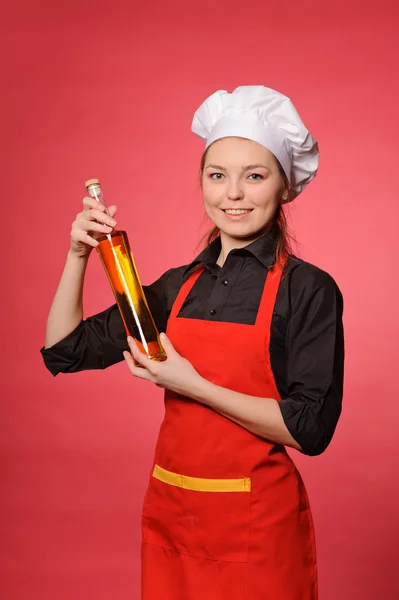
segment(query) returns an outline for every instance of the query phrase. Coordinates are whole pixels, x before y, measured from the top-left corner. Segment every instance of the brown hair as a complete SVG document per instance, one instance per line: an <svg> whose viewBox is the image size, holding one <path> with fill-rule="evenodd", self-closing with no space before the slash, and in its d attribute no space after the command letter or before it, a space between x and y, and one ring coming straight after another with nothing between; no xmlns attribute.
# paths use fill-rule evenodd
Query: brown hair
<svg viewBox="0 0 399 600"><path fill-rule="evenodd" d="M289 228L284 208L280 202L273 218L272 229L275 231L276 243L274 258L274 264L277 263L282 266L281 260L292 252L292 245L295 240ZM204 235L200 241L200 244L204 244L205 247L209 246L220 234L220 229L215 225L209 232ZM207 153L210 147L210 145L203 154L201 159L199 176L201 185L206 159ZM275 158L277 162L281 176L287 189L289 189L289 184L288 179L279 161Z"/></svg>

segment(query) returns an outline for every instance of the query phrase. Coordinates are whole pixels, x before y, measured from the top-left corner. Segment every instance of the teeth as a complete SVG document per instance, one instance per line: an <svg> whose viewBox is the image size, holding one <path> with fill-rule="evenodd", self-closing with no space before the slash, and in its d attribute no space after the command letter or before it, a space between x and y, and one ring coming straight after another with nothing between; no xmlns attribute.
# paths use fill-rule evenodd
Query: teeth
<svg viewBox="0 0 399 600"><path fill-rule="evenodd" d="M225 210L224 212L228 214L235 215L245 214L251 211L248 209L231 209L229 210Z"/></svg>

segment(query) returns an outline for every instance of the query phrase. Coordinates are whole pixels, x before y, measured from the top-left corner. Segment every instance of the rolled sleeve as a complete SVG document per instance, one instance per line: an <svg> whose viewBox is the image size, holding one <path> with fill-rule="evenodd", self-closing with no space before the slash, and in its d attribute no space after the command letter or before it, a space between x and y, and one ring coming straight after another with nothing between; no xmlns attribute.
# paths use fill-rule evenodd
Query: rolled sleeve
<svg viewBox="0 0 399 600"><path fill-rule="evenodd" d="M42 357L48 370L55 376L59 373L71 373L84 370L99 369L104 369L111 365L123 360L123 350L128 349L125 330L117 305L115 304L104 311L82 321L74 331L54 345L48 348L41 348Z"/></svg>
<svg viewBox="0 0 399 600"><path fill-rule="evenodd" d="M84 370L104 369L123 360L123 351L128 349L126 333L117 303L102 312L81 321L77 328L59 342L48 348L42 347L40 351L46 367L55 377L59 373L72 373ZM165 331L166 327L168 311L167 303L169 296L175 297L175 291L170 285L170 270L153 283L143 288L152 316L159 331ZM180 271L176 270L178 275L177 280L181 278Z"/></svg>
<svg viewBox="0 0 399 600"><path fill-rule="evenodd" d="M287 327L286 344L287 367L286 378L288 394L279 403L284 421L293 438L300 444L303 453L312 456L321 454L328 446L333 436L342 408L344 356L344 342L342 318L343 303L341 292L332 277L313 266L303 279L300 268L292 276L292 313Z"/></svg>

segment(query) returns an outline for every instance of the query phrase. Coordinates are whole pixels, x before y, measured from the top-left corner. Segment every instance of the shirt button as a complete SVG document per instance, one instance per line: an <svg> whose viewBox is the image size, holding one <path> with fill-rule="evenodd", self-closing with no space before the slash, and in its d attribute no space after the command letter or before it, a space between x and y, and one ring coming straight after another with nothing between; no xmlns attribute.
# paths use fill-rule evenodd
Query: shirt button
<svg viewBox="0 0 399 600"><path fill-rule="evenodd" d="M228 283L227 279L226 279L222 281L222 285L225 286L229 285L228 284Z"/></svg>
<svg viewBox="0 0 399 600"><path fill-rule="evenodd" d="M211 309L210 312L210 313L213 317L216 313L216 310L215 309Z"/></svg>

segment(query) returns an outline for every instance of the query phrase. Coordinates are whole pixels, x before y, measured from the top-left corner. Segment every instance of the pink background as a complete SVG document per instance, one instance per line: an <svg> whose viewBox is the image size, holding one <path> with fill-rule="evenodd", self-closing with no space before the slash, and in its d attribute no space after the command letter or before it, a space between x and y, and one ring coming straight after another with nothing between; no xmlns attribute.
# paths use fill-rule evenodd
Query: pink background
<svg viewBox="0 0 399 600"><path fill-rule="evenodd" d="M190 262L206 226L197 179L202 143L189 131L194 110L211 92L247 84L265 84L290 96L321 147L321 167L316 179L290 209L290 219L298 239L300 256L331 272L344 294L347 356L344 409L333 443L322 457L311 458L292 453L308 486L317 532L321 600L393 600L399 597L397 558L399 484L397 367L398 353L397 284L398 70L398 2L337 1L327 4L316 0L268 5L265 1L138 2L32 1L14 0L1 8L2 113L2 313L1 512L1 600L125 600L139 598L140 511L162 409L162 390L132 379L123 363L108 370L53 378L44 367L38 350L44 342L45 320L68 248L70 225L80 208L86 178L100 177L108 200L119 204L118 222L127 229L143 284L150 283L170 267ZM91 255L85 294L85 315L99 312L114 301L97 255Z"/></svg>

